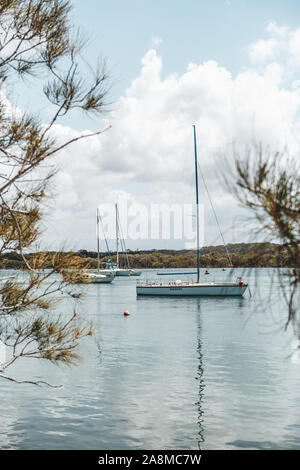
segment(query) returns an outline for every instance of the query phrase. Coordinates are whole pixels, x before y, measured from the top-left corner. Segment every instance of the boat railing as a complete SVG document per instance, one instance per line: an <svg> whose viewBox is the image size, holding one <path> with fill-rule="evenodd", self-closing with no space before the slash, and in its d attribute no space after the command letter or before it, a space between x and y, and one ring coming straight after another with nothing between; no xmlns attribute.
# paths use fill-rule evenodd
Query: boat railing
<svg viewBox="0 0 300 470"><path fill-rule="evenodd" d="M195 283L195 281L193 280L175 281L168 281L160 279L161 280L147 279L145 280L137 280L136 283L137 286L166 286L187 285L191 285Z"/></svg>

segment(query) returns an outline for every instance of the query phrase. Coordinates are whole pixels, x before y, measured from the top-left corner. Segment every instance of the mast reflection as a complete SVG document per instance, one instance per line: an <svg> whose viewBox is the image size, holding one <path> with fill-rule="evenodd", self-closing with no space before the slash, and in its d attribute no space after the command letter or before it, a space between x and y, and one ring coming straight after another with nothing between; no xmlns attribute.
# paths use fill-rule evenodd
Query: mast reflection
<svg viewBox="0 0 300 470"><path fill-rule="evenodd" d="M197 353L198 361L196 377L195 377L198 382L198 401L194 404L197 408L198 414L197 422L198 426L198 433L196 438L199 450L202 450L201 445L205 441L204 430L204 420L203 415L204 413L202 405L203 398L204 394L204 390L205 386L203 376L204 371L203 362L202 344L201 342L202 330L201 307L201 301L198 297L197 302L197 349Z"/></svg>

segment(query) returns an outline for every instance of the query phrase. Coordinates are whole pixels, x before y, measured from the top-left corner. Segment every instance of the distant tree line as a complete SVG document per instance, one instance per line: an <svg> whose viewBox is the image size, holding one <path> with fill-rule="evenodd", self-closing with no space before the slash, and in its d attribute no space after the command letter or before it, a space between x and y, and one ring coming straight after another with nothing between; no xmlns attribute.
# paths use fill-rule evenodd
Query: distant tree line
<svg viewBox="0 0 300 470"><path fill-rule="evenodd" d="M230 255L231 262L234 267L290 267L294 261L290 259L290 253L286 248L281 245L273 243L240 243L238 244L227 244L227 250ZM127 254L130 267L151 269L160 268L191 268L196 266L196 252L192 250L154 250L134 251L128 250ZM208 268L217 267L229 267L230 263L224 246L209 246L201 249L201 265ZM84 250L65 253L66 261L66 268L71 256L76 261L84 261L87 267L93 269L97 268L97 252ZM0 268L5 269L24 269L26 266L21 256L15 252L9 252L0 254ZM101 265L103 267L110 261L107 253L100 253ZM120 255L120 267L126 266L127 260ZM48 252L49 256L49 266L45 263L44 268L51 267L51 252ZM112 253L111 257L113 262L116 263L116 254ZM29 261L32 255L28 254L27 258Z"/></svg>

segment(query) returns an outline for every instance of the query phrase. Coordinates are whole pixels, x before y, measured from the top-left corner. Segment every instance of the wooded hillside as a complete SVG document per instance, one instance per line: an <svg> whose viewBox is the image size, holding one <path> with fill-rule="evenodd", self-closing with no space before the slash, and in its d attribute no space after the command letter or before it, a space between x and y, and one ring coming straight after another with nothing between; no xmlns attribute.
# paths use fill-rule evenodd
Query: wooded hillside
<svg viewBox="0 0 300 470"><path fill-rule="evenodd" d="M227 245L227 249L234 267L289 267L291 263L289 257L287 250L280 245L271 243L240 243ZM128 258L130 267L135 268L188 268L196 266L196 253L192 250L162 250L134 251L128 250ZM224 245L220 246L210 246L201 248L201 266L206 267L228 267L230 266ZM14 252L9 252L0 255L0 268L5 269L21 269L25 268L24 263L19 255ZM80 250L77 252L66 253L66 257L71 254L75 257L87 262L87 267L92 268L97 268L97 253L93 251ZM104 266L109 260L107 253L100 253L101 265ZM119 253L120 266L126 266L126 257ZM49 259L49 268L51 265L51 256L55 254L48 251ZM116 262L116 254L112 252L112 261ZM29 260L35 255L29 254L27 256Z"/></svg>

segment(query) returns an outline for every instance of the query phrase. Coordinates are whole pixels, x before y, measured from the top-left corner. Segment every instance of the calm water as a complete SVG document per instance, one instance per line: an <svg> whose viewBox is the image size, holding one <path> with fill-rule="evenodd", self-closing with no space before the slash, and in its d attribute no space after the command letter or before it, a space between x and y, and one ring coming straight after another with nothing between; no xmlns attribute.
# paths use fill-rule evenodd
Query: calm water
<svg viewBox="0 0 300 470"><path fill-rule="evenodd" d="M84 359L77 368L61 368L38 361L21 361L10 371L20 378L31 376L64 385L62 389L39 388L31 385L15 385L2 380L0 384L0 449L271 449L300 449L300 366L291 361L291 331L284 332L282 327L285 316L285 306L278 296L273 295L273 305L261 304L260 297L265 299L270 285L269 270L256 270L260 294L254 284L254 272L251 273L252 299L247 295L243 298L136 298L135 289L136 278L118 278L113 285L90 285L85 287L86 295L80 306L82 314L93 321L96 328L95 338L84 340L81 350ZM211 270L210 278L218 279L230 273ZM130 317L123 317L124 310L130 310ZM149 275L157 278L156 271Z"/></svg>

